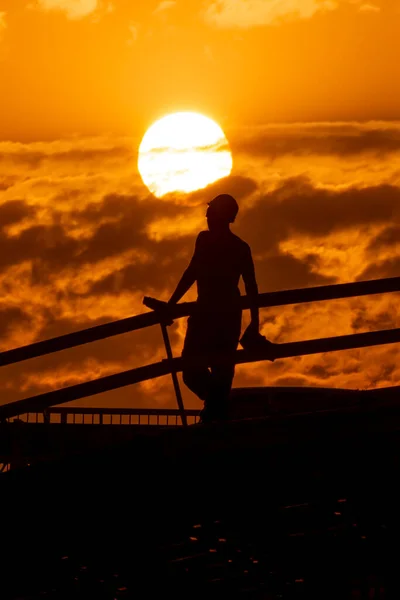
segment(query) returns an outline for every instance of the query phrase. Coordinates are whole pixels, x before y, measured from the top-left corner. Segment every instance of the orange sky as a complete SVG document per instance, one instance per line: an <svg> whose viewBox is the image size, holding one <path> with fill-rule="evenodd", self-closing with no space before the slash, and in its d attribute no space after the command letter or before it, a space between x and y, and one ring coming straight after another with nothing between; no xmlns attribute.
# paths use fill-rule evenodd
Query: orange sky
<svg viewBox="0 0 400 600"><path fill-rule="evenodd" d="M169 296L192 253L195 236L202 227L205 201L222 190L237 196L241 209L234 230L252 246L261 291L284 289L400 275L400 36L400 7L398 1L256 0L133 2L129 0L0 0L0 347L6 349L142 312L142 295ZM154 199L143 185L136 168L138 144L147 127L161 115L180 110L195 110L210 116L223 127L233 151L233 174L226 180L182 198ZM1 369L2 401L9 401L160 359L163 351L157 328ZM397 345L238 367L235 385L288 384L364 387L400 384L400 349ZM398 294L262 312L263 332L271 340L279 342L400 326ZM173 404L170 380L165 379L84 401L95 404ZM176 353L181 349L185 324L183 320L170 329ZM196 405L194 397L185 390L186 405Z"/></svg>
<svg viewBox="0 0 400 600"><path fill-rule="evenodd" d="M0 0L0 62L1 66L0 93L1 100L0 129L3 137L20 140L47 139L75 132L95 134L106 131L141 135L150 123L166 112L191 108L210 115L224 126L281 121L400 119L400 39L400 6L397 0L196 0L134 2L130 0Z"/></svg>

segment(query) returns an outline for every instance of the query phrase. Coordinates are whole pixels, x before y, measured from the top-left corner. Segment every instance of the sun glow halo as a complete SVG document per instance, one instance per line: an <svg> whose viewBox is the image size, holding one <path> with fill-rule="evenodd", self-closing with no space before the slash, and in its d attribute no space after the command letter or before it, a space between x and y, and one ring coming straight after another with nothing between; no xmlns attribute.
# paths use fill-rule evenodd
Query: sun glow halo
<svg viewBox="0 0 400 600"><path fill-rule="evenodd" d="M227 139L219 125L209 118L194 112L180 112L168 115L155 122L147 131L143 138L139 147L138 168L144 183L156 197L161 197L170 192L181 192L186 193L200 189L221 178L230 174L232 167L232 157Z"/></svg>

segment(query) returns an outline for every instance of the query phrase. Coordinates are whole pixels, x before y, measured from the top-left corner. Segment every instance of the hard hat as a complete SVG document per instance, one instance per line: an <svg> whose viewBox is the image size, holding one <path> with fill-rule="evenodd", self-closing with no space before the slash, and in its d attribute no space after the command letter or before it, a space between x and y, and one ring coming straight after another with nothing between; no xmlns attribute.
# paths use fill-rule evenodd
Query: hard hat
<svg viewBox="0 0 400 600"><path fill-rule="evenodd" d="M231 195L227 194L220 194L208 203L210 212L216 217L226 220L230 223L234 221L238 213L239 207L235 199Z"/></svg>

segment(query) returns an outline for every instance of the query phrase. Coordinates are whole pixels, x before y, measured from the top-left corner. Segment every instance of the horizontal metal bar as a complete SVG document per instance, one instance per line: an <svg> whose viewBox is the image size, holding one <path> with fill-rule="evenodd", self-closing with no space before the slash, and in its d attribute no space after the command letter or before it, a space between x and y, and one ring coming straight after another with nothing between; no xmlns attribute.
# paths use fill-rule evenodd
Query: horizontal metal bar
<svg viewBox="0 0 400 600"><path fill-rule="evenodd" d="M180 415L180 409L159 409L155 408L151 409L141 408L102 408L92 407L94 408L86 407L53 407L48 410L48 414L92 414L96 415L100 414L105 415L109 414L126 415L148 415L152 416L154 415L165 416L172 415L170 416ZM185 414L188 416L197 416L199 411L194 409L185 409Z"/></svg>
<svg viewBox="0 0 400 600"><path fill-rule="evenodd" d="M0 406L0 420L6 418L29 412L41 412L45 409L51 406L61 404L89 396L95 395L103 392L123 387L149 379L169 374L169 365L167 361L163 361L154 364L103 377L97 379L58 390L48 392L26 399L19 400L11 403Z"/></svg>
<svg viewBox="0 0 400 600"><path fill-rule="evenodd" d="M123 387L149 379L153 379L170 373L171 368L178 372L182 370L183 362L182 358L176 358L172 360L167 360L97 379L58 390L48 392L29 398L17 401L0 406L0 420L30 412L40 412L49 407ZM274 357L278 359L306 355L394 343L400 342L400 328L396 329L317 339L305 341L274 344ZM240 364L267 360L271 358L270 352L264 352L250 353L240 349L236 354L236 364Z"/></svg>
<svg viewBox="0 0 400 600"><path fill-rule="evenodd" d="M9 350L0 353L0 366L4 366L66 349L71 348L117 335L145 328L160 323L157 314L153 311L65 335ZM258 295L258 304L260 308L336 299L400 291L400 277L384 279L331 285L264 293ZM188 316L192 312L195 302L177 304L171 312L173 319ZM243 295L241 302L243 309L249 309L249 299Z"/></svg>
<svg viewBox="0 0 400 600"><path fill-rule="evenodd" d="M325 338L320 338L311 340L276 344L274 350L274 357L278 359L299 356L368 347L396 343L400 342L400 328L344 335ZM262 352L258 353L250 353L243 351L237 351L239 356L235 363L244 363L268 360L268 355Z"/></svg>

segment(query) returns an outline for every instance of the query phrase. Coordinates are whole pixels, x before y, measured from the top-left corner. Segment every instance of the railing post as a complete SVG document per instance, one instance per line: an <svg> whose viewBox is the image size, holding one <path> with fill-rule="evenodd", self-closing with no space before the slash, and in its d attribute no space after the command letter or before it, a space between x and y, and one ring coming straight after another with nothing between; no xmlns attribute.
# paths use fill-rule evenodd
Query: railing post
<svg viewBox="0 0 400 600"><path fill-rule="evenodd" d="M182 423L183 426L187 427L187 421L182 398L181 392L177 375L173 365L173 359L172 350L168 334L167 327L162 321L160 324L163 338L167 354L167 357L170 362L171 366L171 374L175 392Z"/></svg>

